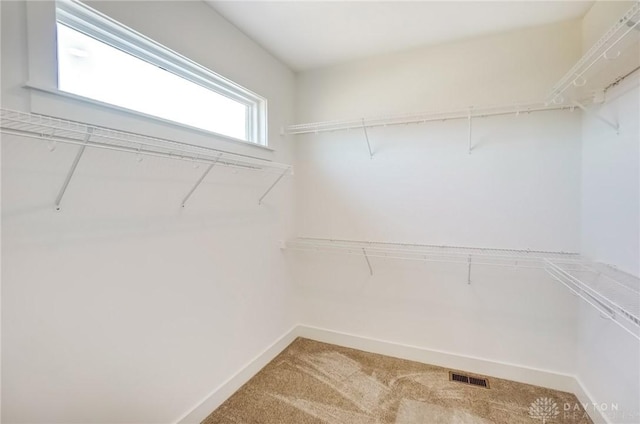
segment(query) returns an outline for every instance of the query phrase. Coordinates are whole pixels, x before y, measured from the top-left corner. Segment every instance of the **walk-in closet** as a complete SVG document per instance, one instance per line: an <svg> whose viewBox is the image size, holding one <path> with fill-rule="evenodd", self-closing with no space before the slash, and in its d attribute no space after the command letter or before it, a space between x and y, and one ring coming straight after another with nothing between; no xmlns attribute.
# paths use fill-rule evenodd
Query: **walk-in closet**
<svg viewBox="0 0 640 424"><path fill-rule="evenodd" d="M87 0L0 1L1 294L1 422L8 424L528 424L640 424L640 3L636 1L353 1Z"/></svg>

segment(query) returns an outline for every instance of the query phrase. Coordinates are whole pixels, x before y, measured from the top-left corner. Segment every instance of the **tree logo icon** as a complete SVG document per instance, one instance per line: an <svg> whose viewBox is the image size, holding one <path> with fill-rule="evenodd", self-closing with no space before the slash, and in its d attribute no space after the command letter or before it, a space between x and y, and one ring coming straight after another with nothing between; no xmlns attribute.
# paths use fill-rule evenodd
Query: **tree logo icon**
<svg viewBox="0 0 640 424"><path fill-rule="evenodd" d="M537 399L530 405L529 410L529 414L531 418L542 420L542 424L546 424L550 420L556 417L560 414L559 408L554 400L550 398L543 397Z"/></svg>

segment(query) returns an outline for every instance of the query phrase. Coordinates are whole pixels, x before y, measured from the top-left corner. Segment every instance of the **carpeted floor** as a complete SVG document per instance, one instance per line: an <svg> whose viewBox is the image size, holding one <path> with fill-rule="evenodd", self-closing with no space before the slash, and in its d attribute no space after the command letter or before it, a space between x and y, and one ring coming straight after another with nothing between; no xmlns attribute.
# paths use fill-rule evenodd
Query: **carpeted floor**
<svg viewBox="0 0 640 424"><path fill-rule="evenodd" d="M472 386L462 383L450 381L448 369L298 338L287 348L222 405L204 420L202 424L322 424L381 424L385 423L406 424L511 424L553 423L591 424L590 420L582 409L575 410L578 401L573 394L489 377L489 388Z"/></svg>

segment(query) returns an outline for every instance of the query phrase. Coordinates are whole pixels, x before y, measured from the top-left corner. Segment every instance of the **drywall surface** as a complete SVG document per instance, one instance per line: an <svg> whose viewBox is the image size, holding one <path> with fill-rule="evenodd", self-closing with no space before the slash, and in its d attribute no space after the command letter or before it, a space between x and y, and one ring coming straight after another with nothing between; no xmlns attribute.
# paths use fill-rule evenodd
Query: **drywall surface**
<svg viewBox="0 0 640 424"><path fill-rule="evenodd" d="M593 106L593 112L620 124L619 134L592 115L585 115L583 121L582 218L582 249L585 254L598 261L610 264L636 276L640 275L640 177L640 127L638 126L639 102L638 78L632 76L621 85L607 93L607 104L600 106Z"/></svg>
<svg viewBox="0 0 640 424"><path fill-rule="evenodd" d="M584 302L580 302L579 319L578 351L576 367L578 379L589 394L594 405L589 405L589 411L600 411L611 423L620 424L624 423L633 424L640 422L640 349L638 340L604 317L592 307Z"/></svg>
<svg viewBox="0 0 640 424"><path fill-rule="evenodd" d="M583 52L586 52L592 46L613 26L615 22L627 12L636 2L632 0L617 0L615 1L595 1L592 6L582 19L582 40Z"/></svg>
<svg viewBox="0 0 640 424"><path fill-rule="evenodd" d="M422 48L350 62L343 64L299 73L296 93L298 103L296 119L298 123L377 116L382 115L447 109L453 107L487 106L544 100L550 88L580 56L580 21L573 21L564 23Z"/></svg>
<svg viewBox="0 0 640 424"><path fill-rule="evenodd" d="M619 84L610 88L605 94L606 104L592 109L594 113L583 116L582 217L582 248L584 253L599 261L614 265L627 272L640 276L640 128L638 124L639 110L638 77L636 71ZM608 30L618 18L628 11L635 2L622 1L618 2L596 2L583 21L582 27L585 50ZM640 64L640 55L637 43L629 46L618 60L602 61L609 63L608 82L613 82ZM620 125L619 134L597 119L597 114Z"/></svg>
<svg viewBox="0 0 640 424"><path fill-rule="evenodd" d="M608 93L608 101L606 105L594 107L594 111L620 123L619 135L592 116L585 116L583 120L582 229L584 252L595 260L613 265L636 276L640 275L640 129L638 122L640 111L640 93L638 78L633 78ZM640 423L640 342L608 320L602 319L597 311L587 305L582 305L580 312L580 325L578 373L585 387L591 392L595 402L609 406L609 410L603 411L615 423ZM640 293L640 287L635 286L636 293ZM612 410L612 405L616 405L619 410Z"/></svg>
<svg viewBox="0 0 640 424"><path fill-rule="evenodd" d="M543 250L578 251L580 239L580 113L567 111L473 119L472 150L468 152L468 123L464 120L370 129L368 135L375 156L370 160L363 131L355 130L299 136L296 147L296 214L298 235L324 238ZM288 255L295 268L297 297L303 324L394 342L569 374L574 373L577 300L542 271L471 266L471 284L465 265L396 261L372 258L373 277L363 257L324 255L292 251ZM297 86L297 113L299 123L413 112L457 106L482 106L540 99L580 55L580 22L573 22L431 47L300 73Z"/></svg>
<svg viewBox="0 0 640 424"><path fill-rule="evenodd" d="M256 201L278 175L215 167L182 210L180 201L205 170L186 162L146 157L141 163L131 154L87 149L65 195L61 212L55 212L52 205L78 148L59 144L52 153L45 142L2 136L2 423L173 423L197 405L213 390L294 325L289 300L289 279L277 241L291 234L292 184L288 177L268 195L262 207ZM292 153L287 141L279 137L278 127L292 121L294 75L202 2L93 2L101 11L269 99L271 159L289 163ZM22 86L27 80L25 2L2 2L2 107L29 111L29 93ZM130 117L93 106L68 104L97 119L109 116L114 125ZM157 130L149 121L139 120L140 131ZM233 150L235 145L212 141L213 146Z"/></svg>
<svg viewBox="0 0 640 424"><path fill-rule="evenodd" d="M610 264L636 276L640 276L640 129L639 125L640 107L640 80L636 73L606 92L606 104L592 107L593 114L583 114L582 129L582 233L581 250L595 260ZM640 423L640 342L604 318L590 306L582 303L580 308L577 373L584 387L588 390L597 406L612 423ZM597 2L583 20L584 39L596 40L615 20L631 7L631 2ZM596 114L618 123L620 127L619 134L596 118ZM635 55L638 62L637 50L624 53ZM613 62L609 66L616 70L617 63Z"/></svg>

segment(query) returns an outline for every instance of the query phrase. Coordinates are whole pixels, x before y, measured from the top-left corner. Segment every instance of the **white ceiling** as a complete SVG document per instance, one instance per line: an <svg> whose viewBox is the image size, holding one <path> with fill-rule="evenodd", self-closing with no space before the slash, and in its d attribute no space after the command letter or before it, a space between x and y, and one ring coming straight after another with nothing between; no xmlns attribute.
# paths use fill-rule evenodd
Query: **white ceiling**
<svg viewBox="0 0 640 424"><path fill-rule="evenodd" d="M376 1L233 1L205 0L227 19L294 70L306 70L369 56L397 51L428 44L435 44L465 38L562 21L582 17L595 1Z"/></svg>

